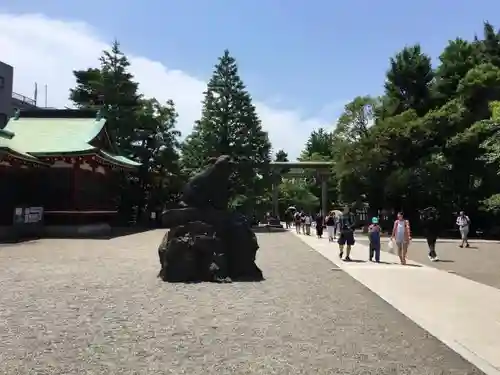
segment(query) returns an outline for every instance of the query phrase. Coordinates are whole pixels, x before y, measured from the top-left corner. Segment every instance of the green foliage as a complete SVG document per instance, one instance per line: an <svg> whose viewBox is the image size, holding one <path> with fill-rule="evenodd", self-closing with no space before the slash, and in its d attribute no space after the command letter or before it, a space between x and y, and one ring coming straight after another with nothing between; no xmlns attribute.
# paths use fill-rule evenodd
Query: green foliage
<svg viewBox="0 0 500 375"><path fill-rule="evenodd" d="M282 162L288 162L288 154L283 150L279 150L275 155L275 161Z"/></svg>
<svg viewBox="0 0 500 375"><path fill-rule="evenodd" d="M309 137L299 159L302 161L319 161L327 159L332 156L332 149L331 145L332 141L332 133L322 128L321 128L312 132Z"/></svg>
<svg viewBox="0 0 500 375"><path fill-rule="evenodd" d="M279 185L279 193L280 211L284 212L288 206L294 206L298 209L303 209L309 211L316 210L319 206L319 198L311 193L308 183L302 179L286 179Z"/></svg>
<svg viewBox="0 0 500 375"><path fill-rule="evenodd" d="M179 141L180 133L175 128L177 120L177 114L173 101L163 104L154 99L143 98L138 92L138 86L128 69L130 64L127 57L120 49L119 43L115 41L110 50L104 51L100 59L100 67L74 72L77 87L70 90L70 98L78 108L99 110L106 119L107 131L119 150L108 150L119 153L142 163L137 173L122 179L121 190L117 194L121 199L121 206L137 205L141 210L147 207L151 209L160 208L170 201L175 200L182 181L179 166Z"/></svg>
<svg viewBox="0 0 500 375"><path fill-rule="evenodd" d="M463 209L476 218L475 224L486 230L495 219L488 215L500 215L500 34L488 23L484 23L483 37L470 41L457 38L449 42L439 58L440 64L433 70L430 59L418 45L404 48L391 59L384 86L384 94L381 98L358 97L346 106L332 133L313 132L307 142L302 157L307 158L327 157L334 161L339 199L347 203L366 201L372 210L404 210L409 217L418 218L418 210L433 205L440 209L443 218L449 218L451 228L453 212ZM312 151L312 144L318 144L319 133L324 143L321 147L316 146L317 154Z"/></svg>
<svg viewBox="0 0 500 375"><path fill-rule="evenodd" d="M266 132L262 130L261 122L252 103L252 99L239 75L236 61L226 50L216 66L206 89L201 118L195 125L193 131L187 138L182 148L182 164L187 173L192 173L203 167L209 158L226 154L231 156L235 162L235 171L232 177L233 195L240 197L238 206L247 206L256 201L256 197L264 194L270 185L269 163L271 156L271 146ZM243 200L249 201L247 205Z"/></svg>
<svg viewBox="0 0 500 375"><path fill-rule="evenodd" d="M385 102L388 106L388 112L386 115L395 115L409 109L414 109L419 115L424 114L430 107L431 92L430 90L434 77L434 72L431 65L431 58L423 53L419 44L410 47L406 47L400 52L390 59L390 68L387 73L387 78L385 84Z"/></svg>

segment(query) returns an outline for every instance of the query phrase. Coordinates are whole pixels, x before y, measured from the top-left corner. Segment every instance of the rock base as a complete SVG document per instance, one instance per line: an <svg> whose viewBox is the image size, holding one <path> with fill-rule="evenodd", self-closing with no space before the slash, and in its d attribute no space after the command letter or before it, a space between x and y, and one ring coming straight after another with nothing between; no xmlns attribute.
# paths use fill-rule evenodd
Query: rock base
<svg viewBox="0 0 500 375"><path fill-rule="evenodd" d="M248 223L237 216L223 211L208 210L199 210L191 208L183 208L168 211L163 214L163 223L171 229L166 233L158 250L161 269L158 276L165 282L197 282L206 281L213 282L250 281L259 281L263 280L262 272L255 263L256 252L259 248L256 237Z"/></svg>

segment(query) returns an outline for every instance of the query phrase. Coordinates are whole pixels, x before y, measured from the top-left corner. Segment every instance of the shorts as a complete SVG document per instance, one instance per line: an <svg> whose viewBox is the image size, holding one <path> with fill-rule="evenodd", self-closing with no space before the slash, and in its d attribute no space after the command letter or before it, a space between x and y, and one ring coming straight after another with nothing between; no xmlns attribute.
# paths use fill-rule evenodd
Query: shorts
<svg viewBox="0 0 500 375"><path fill-rule="evenodd" d="M341 245L346 245L351 246L355 244L354 236L354 232L351 230L342 230L338 239L338 244Z"/></svg>
<svg viewBox="0 0 500 375"><path fill-rule="evenodd" d="M461 239L467 239L469 231L469 227L467 226L465 227L461 227L460 230Z"/></svg>

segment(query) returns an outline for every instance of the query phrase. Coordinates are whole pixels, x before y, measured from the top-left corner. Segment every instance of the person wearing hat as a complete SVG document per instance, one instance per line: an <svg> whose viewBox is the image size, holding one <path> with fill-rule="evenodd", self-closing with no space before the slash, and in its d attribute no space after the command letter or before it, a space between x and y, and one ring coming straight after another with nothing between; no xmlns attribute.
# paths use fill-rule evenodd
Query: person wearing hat
<svg viewBox="0 0 500 375"><path fill-rule="evenodd" d="M380 261L381 240L380 236L381 232L381 228L379 225L379 221L378 217L372 217L372 224L368 227L369 235L369 261L373 261L375 256L375 260L378 264Z"/></svg>

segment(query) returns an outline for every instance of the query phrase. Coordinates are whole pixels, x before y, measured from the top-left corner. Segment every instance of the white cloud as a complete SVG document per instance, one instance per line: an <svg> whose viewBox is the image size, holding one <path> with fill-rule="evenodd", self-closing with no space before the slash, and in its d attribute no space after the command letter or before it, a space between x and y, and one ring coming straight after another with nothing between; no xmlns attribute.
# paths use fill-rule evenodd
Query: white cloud
<svg viewBox="0 0 500 375"><path fill-rule="evenodd" d="M69 104L68 98L69 88L74 87L73 70L96 66L102 50L109 47L91 26L82 22L70 22L53 19L37 14L16 14L0 14L0 50L3 61L15 67L14 91L27 96L32 96L35 81L39 84L39 104L45 101L43 85L48 85L48 105L54 107L62 107ZM140 91L147 96L163 101L173 99L179 114L179 128L185 136L190 133L194 120L198 119L200 114L202 95L206 83L180 70L171 70L160 62L130 53L123 46L130 59L132 71L140 85ZM305 118L298 110L280 109L257 100L256 105L264 127L269 133L274 149L285 149L292 158L298 155L311 131L318 128L331 126L331 121L326 122L319 117ZM327 109L334 121L335 110Z"/></svg>

